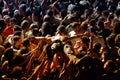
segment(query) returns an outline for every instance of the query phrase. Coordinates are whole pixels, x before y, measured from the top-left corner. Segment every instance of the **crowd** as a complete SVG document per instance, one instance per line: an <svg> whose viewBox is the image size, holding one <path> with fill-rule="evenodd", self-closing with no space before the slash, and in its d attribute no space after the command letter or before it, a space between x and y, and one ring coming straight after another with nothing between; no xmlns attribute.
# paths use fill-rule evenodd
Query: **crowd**
<svg viewBox="0 0 120 80"><path fill-rule="evenodd" d="M0 80L120 80L120 0L0 0Z"/></svg>

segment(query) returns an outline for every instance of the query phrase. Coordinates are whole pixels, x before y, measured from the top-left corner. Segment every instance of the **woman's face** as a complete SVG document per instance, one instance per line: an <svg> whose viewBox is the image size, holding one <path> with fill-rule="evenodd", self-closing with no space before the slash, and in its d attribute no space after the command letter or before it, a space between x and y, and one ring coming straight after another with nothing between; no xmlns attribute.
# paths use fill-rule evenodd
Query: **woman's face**
<svg viewBox="0 0 120 80"><path fill-rule="evenodd" d="M64 47L64 53L67 54L73 54L72 46L68 44L65 44Z"/></svg>

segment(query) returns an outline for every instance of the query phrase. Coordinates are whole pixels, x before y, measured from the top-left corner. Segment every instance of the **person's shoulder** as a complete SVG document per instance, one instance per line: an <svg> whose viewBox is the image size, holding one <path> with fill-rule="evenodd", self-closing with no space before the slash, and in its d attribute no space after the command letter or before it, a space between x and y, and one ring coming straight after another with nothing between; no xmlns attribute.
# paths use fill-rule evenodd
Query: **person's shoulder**
<svg viewBox="0 0 120 80"><path fill-rule="evenodd" d="M5 32L5 30L14 29L10 26L7 26L4 30Z"/></svg>

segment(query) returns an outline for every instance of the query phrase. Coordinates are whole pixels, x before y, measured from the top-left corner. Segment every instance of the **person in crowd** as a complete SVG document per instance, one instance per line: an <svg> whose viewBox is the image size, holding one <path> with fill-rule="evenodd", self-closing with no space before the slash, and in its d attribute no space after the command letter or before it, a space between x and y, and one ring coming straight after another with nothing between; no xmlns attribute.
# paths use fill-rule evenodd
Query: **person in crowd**
<svg viewBox="0 0 120 80"><path fill-rule="evenodd" d="M29 27L30 25L28 21L27 20L23 20L25 21L22 21L21 26L24 37L26 38L26 35L25 35L28 30L29 32Z"/></svg>
<svg viewBox="0 0 120 80"><path fill-rule="evenodd" d="M66 30L64 25L59 25L56 32L54 37L52 39L54 40L52 41L57 40L65 41L65 39L69 37L68 32L67 34L67 30Z"/></svg>
<svg viewBox="0 0 120 80"><path fill-rule="evenodd" d="M11 33L12 35L14 31L13 30L13 26L11 26L10 22L11 24L10 20L10 16L9 15L5 15L4 17L6 25L6 27L3 32L5 38L9 36Z"/></svg>
<svg viewBox="0 0 120 80"><path fill-rule="evenodd" d="M98 35L102 36L105 42L106 45L106 39L111 33L111 31L110 30L105 28L104 23L105 22L99 21L98 21L97 25L98 29L98 33L97 31Z"/></svg>
<svg viewBox="0 0 120 80"><path fill-rule="evenodd" d="M0 80L120 80L120 17L119 0L0 0Z"/></svg>
<svg viewBox="0 0 120 80"><path fill-rule="evenodd" d="M108 20L104 22L105 28L111 30L113 30L112 23L112 21L114 18L113 14L109 14L107 19Z"/></svg>
<svg viewBox="0 0 120 80"><path fill-rule="evenodd" d="M32 32L34 28L38 28L38 25L34 23L31 23L33 24L29 24L31 25L27 27L29 28L25 28L28 30L24 33L23 33L25 38L30 38L28 37L32 36Z"/></svg>
<svg viewBox="0 0 120 80"><path fill-rule="evenodd" d="M41 30L42 36L44 36L48 35L48 34L52 36L54 34L53 31L52 24L51 26L50 22L43 22L42 27L41 25Z"/></svg>

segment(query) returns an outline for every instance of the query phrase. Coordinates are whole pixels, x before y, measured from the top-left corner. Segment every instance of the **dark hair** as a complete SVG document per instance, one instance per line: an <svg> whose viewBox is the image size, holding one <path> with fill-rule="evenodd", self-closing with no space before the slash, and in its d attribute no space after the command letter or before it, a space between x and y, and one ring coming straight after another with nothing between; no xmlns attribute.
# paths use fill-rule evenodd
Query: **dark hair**
<svg viewBox="0 0 120 80"><path fill-rule="evenodd" d="M5 41L3 45L5 48L6 49L11 47L11 45L7 40L6 43Z"/></svg>
<svg viewBox="0 0 120 80"><path fill-rule="evenodd" d="M38 28L38 25L33 23L32 23L29 28L30 29Z"/></svg>
<svg viewBox="0 0 120 80"><path fill-rule="evenodd" d="M2 12L3 15L8 15L8 10L7 9L3 9Z"/></svg>
<svg viewBox="0 0 120 80"><path fill-rule="evenodd" d="M15 25L14 27L14 31L21 31L21 27L19 25Z"/></svg>
<svg viewBox="0 0 120 80"><path fill-rule="evenodd" d="M20 38L20 36L14 36L13 39L14 42L18 41Z"/></svg>
<svg viewBox="0 0 120 80"><path fill-rule="evenodd" d="M106 38L106 41L109 47L114 47L115 45L115 35L113 34L114 35L111 34L110 36Z"/></svg>
<svg viewBox="0 0 120 80"><path fill-rule="evenodd" d="M27 6L26 4L20 4L19 7L19 9L22 9L25 13Z"/></svg>
<svg viewBox="0 0 120 80"><path fill-rule="evenodd" d="M28 7L25 12L27 16L28 16L32 15L32 11L30 7Z"/></svg>
<svg viewBox="0 0 120 80"><path fill-rule="evenodd" d="M23 46L27 47L30 43L30 41L27 37L26 39L24 39L22 43L23 45Z"/></svg>
<svg viewBox="0 0 120 80"><path fill-rule="evenodd" d="M107 60L105 64L108 71L111 71L109 72L116 70L116 64L111 60Z"/></svg>
<svg viewBox="0 0 120 80"><path fill-rule="evenodd" d="M7 48L4 53L5 58L9 61L11 61L13 57L14 52L12 48Z"/></svg>
<svg viewBox="0 0 120 80"><path fill-rule="evenodd" d="M29 52L26 47L24 49L23 47L20 51L20 54L27 54Z"/></svg>
<svg viewBox="0 0 120 80"><path fill-rule="evenodd" d="M46 49L46 54L47 52L48 59L52 61L53 59L54 53L53 53L50 45L48 45Z"/></svg>
<svg viewBox="0 0 120 80"><path fill-rule="evenodd" d="M85 10L87 19L93 12L93 9L90 8Z"/></svg>
<svg viewBox="0 0 120 80"><path fill-rule="evenodd" d="M104 62L108 61L106 60L111 60L112 58L112 53L111 55L110 51L104 51L103 53L105 61Z"/></svg>
<svg viewBox="0 0 120 80"><path fill-rule="evenodd" d="M0 7L3 7L4 5L4 4L3 0L0 0Z"/></svg>
<svg viewBox="0 0 120 80"><path fill-rule="evenodd" d="M104 29L104 22L99 20L97 23L100 28L103 29Z"/></svg>
<svg viewBox="0 0 120 80"><path fill-rule="evenodd" d="M58 25L57 31L59 31L63 32L65 30L65 26L64 25L60 25L59 27Z"/></svg>
<svg viewBox="0 0 120 80"><path fill-rule="evenodd" d="M116 5L112 4L107 8L114 13L114 12L116 9Z"/></svg>
<svg viewBox="0 0 120 80"><path fill-rule="evenodd" d="M18 65L24 61L24 60L23 56L19 55L16 55L13 60L13 64L14 66Z"/></svg>
<svg viewBox="0 0 120 80"><path fill-rule="evenodd" d="M6 26L6 24L4 20L0 20L0 33L2 33L2 32Z"/></svg>
<svg viewBox="0 0 120 80"><path fill-rule="evenodd" d="M108 20L112 21L114 19L114 15L113 14L109 14L108 16Z"/></svg>
<svg viewBox="0 0 120 80"><path fill-rule="evenodd" d="M52 27L50 23L48 22L44 22L42 25L41 30L42 28L42 36L45 36L49 34L52 35Z"/></svg>
<svg viewBox="0 0 120 80"><path fill-rule="evenodd" d="M105 10L102 12L104 16L108 17L109 13L109 11L107 10Z"/></svg>
<svg viewBox="0 0 120 80"><path fill-rule="evenodd" d="M24 20L23 22L22 20L21 27L23 30L27 28L28 28L29 22L26 20Z"/></svg>
<svg viewBox="0 0 120 80"><path fill-rule="evenodd" d="M14 34L14 36L21 36L22 32L20 31L15 31Z"/></svg>
<svg viewBox="0 0 120 80"><path fill-rule="evenodd" d="M83 43L88 44L89 44L90 40L89 37L85 36L81 36L83 37L81 39Z"/></svg>
<svg viewBox="0 0 120 80"><path fill-rule="evenodd" d="M50 19L50 16L49 15L45 15L43 19L43 21L48 21L49 23Z"/></svg>
<svg viewBox="0 0 120 80"><path fill-rule="evenodd" d="M94 46L93 51L94 49L94 51L97 55L99 58L100 56L99 52L101 48L101 44L99 43L95 43Z"/></svg>
<svg viewBox="0 0 120 80"><path fill-rule="evenodd" d="M116 16L119 16L120 14L120 9L117 9L115 12Z"/></svg>
<svg viewBox="0 0 120 80"><path fill-rule="evenodd" d="M62 18L63 20L64 18L67 14L67 10L64 9L60 11L60 14Z"/></svg>
<svg viewBox="0 0 120 80"><path fill-rule="evenodd" d="M71 22L79 18L78 17L76 14L75 14L71 14L69 18Z"/></svg>
<svg viewBox="0 0 120 80"><path fill-rule="evenodd" d="M16 22L17 21L16 18L10 18L11 23L12 22Z"/></svg>
<svg viewBox="0 0 120 80"><path fill-rule="evenodd" d="M90 25L93 26L95 26L96 22L95 19L91 19L90 21Z"/></svg>
<svg viewBox="0 0 120 80"><path fill-rule="evenodd" d="M19 66L15 66L17 67L14 67L12 72L11 73L13 74L11 74L13 78L19 79L22 73L22 68Z"/></svg>
<svg viewBox="0 0 120 80"><path fill-rule="evenodd" d="M52 17L53 15L53 11L49 9L48 9L46 13L48 15Z"/></svg>
<svg viewBox="0 0 120 80"><path fill-rule="evenodd" d="M84 21L85 22L82 22L81 26L82 30L87 31L88 29L88 23Z"/></svg>
<svg viewBox="0 0 120 80"><path fill-rule="evenodd" d="M14 12L13 16L16 20L20 18L21 15L20 14L16 12L17 13Z"/></svg>
<svg viewBox="0 0 120 80"><path fill-rule="evenodd" d="M119 34L120 32L120 21L118 19L114 19L116 20L113 20L113 24L114 30L113 30L115 34Z"/></svg>
<svg viewBox="0 0 120 80"><path fill-rule="evenodd" d="M32 29L32 33L34 36L38 36L39 32L39 29L38 28L34 28Z"/></svg>

